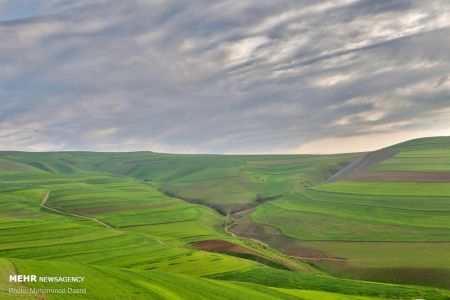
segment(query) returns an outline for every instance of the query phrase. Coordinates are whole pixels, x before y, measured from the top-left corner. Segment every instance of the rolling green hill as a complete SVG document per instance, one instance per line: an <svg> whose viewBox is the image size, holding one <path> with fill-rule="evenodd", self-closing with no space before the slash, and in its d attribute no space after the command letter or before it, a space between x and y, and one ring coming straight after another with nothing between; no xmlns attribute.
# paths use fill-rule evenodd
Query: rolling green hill
<svg viewBox="0 0 450 300"><path fill-rule="evenodd" d="M398 298L450 299L450 248L450 137L414 140L370 153L330 155L178 155L147 152L119 153L67 152L42 153L0 152L0 254L2 297L15 298L6 292L11 284L5 281L8 274L45 274L49 276L79 274L88 278L85 284L89 291L85 299L191 299L318 299L351 299ZM58 285L24 283L17 285L50 288ZM47 294L46 299L65 299L59 295ZM65 295L69 299L80 299L75 295Z"/></svg>
<svg viewBox="0 0 450 300"><path fill-rule="evenodd" d="M320 268L336 275L369 280L433 285L450 288L450 213L450 175L448 161L450 154L450 138L444 137L413 140L371 153L362 156L346 167L350 172L343 172L330 183L322 183L258 207L250 216L253 222L273 227L281 234L296 241L286 244L273 245L285 249L299 256L305 256L313 264ZM385 157L382 161L373 158Z"/></svg>

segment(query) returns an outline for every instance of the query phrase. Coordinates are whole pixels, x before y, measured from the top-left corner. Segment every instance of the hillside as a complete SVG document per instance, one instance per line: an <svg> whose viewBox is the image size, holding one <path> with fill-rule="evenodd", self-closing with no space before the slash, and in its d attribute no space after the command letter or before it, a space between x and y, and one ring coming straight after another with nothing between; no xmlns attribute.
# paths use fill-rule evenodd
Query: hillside
<svg viewBox="0 0 450 300"><path fill-rule="evenodd" d="M88 285L93 292L99 284L112 285L111 293L120 292L142 298L207 298L214 294L217 299L248 299L253 297L278 299L327 297L331 299L373 299L366 297L446 299L450 297L447 291L429 287L399 285L404 284L450 288L450 201L450 137L414 140L366 154L316 155L178 155L147 152L121 153L67 152L44 153L0 152L0 264L16 272L87 273ZM345 279L341 277L400 284L381 284ZM91 294L91 299L107 299L107 294ZM181 292L188 285L191 292Z"/></svg>
<svg viewBox="0 0 450 300"><path fill-rule="evenodd" d="M450 247L450 201L450 139L446 137L413 140L363 155L355 160L337 174L331 182L320 184L260 206L249 216L253 224L249 225L246 220L239 230L244 234L248 225L252 229L250 236L262 238L269 230L279 235L272 238L275 247L293 255L306 257L314 265L333 274L368 280L422 284L450 287L450 262L448 254ZM261 224L258 231L253 223Z"/></svg>
<svg viewBox="0 0 450 300"><path fill-rule="evenodd" d="M412 172L413 171L419 171L426 175L432 180L433 176L438 176L437 179L443 176L444 180L448 180L447 176L444 172L450 172L447 150L450 149L450 140L446 137L433 137L429 138L421 138L408 141L375 151L367 153L356 159L336 173L331 176L326 180L329 182L353 177L359 178L363 174L368 175L366 171L377 170L376 175L369 172L381 180L390 180L394 173L381 173L382 170L396 172L397 179L401 179L399 172L404 171ZM404 173L403 177L408 175L413 178L418 175L420 180L427 180L419 174L408 173ZM430 171L442 171L436 174L431 174ZM374 169L376 165L381 165ZM402 155L403 151L407 153ZM404 179L408 181L409 177Z"/></svg>

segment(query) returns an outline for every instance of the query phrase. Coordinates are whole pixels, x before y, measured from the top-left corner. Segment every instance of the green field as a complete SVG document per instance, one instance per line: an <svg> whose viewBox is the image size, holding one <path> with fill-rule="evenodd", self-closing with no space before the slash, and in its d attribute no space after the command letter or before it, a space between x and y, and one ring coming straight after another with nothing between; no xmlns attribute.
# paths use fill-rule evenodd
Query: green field
<svg viewBox="0 0 450 300"><path fill-rule="evenodd" d="M86 283L72 285L77 288L87 288L87 295L45 294L46 299L217 299L415 299L450 299L450 188L450 180L445 179L450 170L450 138L442 137L410 141L381 150L389 153L383 160L365 163L365 167L332 181L326 179L347 168L366 154L315 155L177 155L146 152L120 153L66 152L45 153L0 152L0 263L2 299L39 299L42 295L13 295L7 292L10 287L58 288L62 284L28 283L8 283L9 274L35 274L45 276L86 276ZM206 243L208 248L198 248L197 242Z"/></svg>
<svg viewBox="0 0 450 300"><path fill-rule="evenodd" d="M300 254L308 257L310 262L321 269L336 275L369 280L433 285L450 288L450 262L449 258L450 232L450 180L442 178L450 152L449 138L432 138L428 144L421 140L401 144L390 148L396 151L393 156L366 168L363 173L384 181L353 179L358 177L347 176L331 183L322 183L260 206L250 216L254 222L271 226L283 235L299 241ZM414 180L405 181L410 174L403 171L413 172ZM285 249L290 245L279 244L280 249ZM403 160L401 164L394 164L399 159ZM438 178L436 183L429 179ZM438 169L440 173L435 175Z"/></svg>

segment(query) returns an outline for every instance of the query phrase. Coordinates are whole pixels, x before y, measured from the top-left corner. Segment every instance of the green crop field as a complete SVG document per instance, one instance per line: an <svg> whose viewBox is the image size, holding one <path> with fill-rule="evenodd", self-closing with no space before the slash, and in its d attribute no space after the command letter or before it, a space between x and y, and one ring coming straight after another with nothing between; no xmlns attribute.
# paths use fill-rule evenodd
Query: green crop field
<svg viewBox="0 0 450 300"><path fill-rule="evenodd" d="M119 153L64 152L45 153L0 152L0 299L78 299L419 299L450 299L450 181L450 137L414 140L377 151L383 159L372 159L372 154L304 155L180 155L145 152ZM10 283L8 277L14 274L35 274L39 276L85 276L86 282L69 284L43 283ZM87 288L86 294L10 294L9 288L29 288L56 289L60 287Z"/></svg>
<svg viewBox="0 0 450 300"><path fill-rule="evenodd" d="M449 138L431 138L403 143L379 152L390 150L393 155L380 162L375 162L356 174L350 174L332 182L324 182L259 206L249 215L253 222L270 226L280 234L297 241L298 252L318 268L336 275L369 280L433 285L450 288L450 262L449 258L450 232L450 177L446 171L450 151ZM279 243L277 249L294 251L285 243Z"/></svg>

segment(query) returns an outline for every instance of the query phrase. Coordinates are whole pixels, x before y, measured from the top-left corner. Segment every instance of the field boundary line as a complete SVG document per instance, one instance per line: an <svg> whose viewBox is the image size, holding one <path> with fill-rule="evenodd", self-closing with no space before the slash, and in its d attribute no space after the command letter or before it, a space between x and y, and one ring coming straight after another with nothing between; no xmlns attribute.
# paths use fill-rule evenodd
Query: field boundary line
<svg viewBox="0 0 450 300"><path fill-rule="evenodd" d="M114 229L114 228L107 224L93 217L90 217L72 213L67 212L50 207L47 205L46 204L48 199L49 199L50 192L48 189L41 202L40 207L43 208L62 214L80 218L86 219L97 222L98 223L110 229Z"/></svg>

